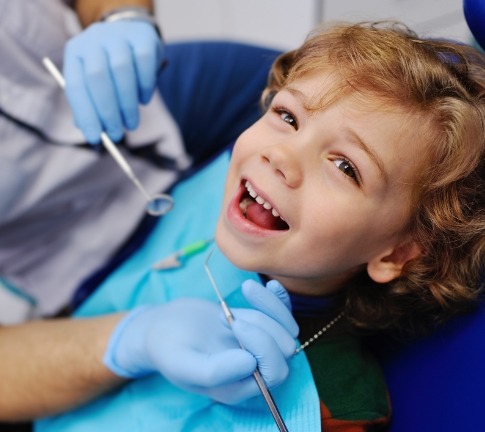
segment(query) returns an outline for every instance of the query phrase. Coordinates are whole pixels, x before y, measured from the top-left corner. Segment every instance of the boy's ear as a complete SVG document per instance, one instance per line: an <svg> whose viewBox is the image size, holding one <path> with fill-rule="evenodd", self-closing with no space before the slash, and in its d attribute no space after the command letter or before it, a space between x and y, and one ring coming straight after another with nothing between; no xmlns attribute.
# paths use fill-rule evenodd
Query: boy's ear
<svg viewBox="0 0 485 432"><path fill-rule="evenodd" d="M412 240L406 240L405 242L400 244L392 249L377 257L367 263L367 271L371 279L378 283L387 283L399 277L402 273L402 269L406 263L420 255L421 251L416 242Z"/></svg>

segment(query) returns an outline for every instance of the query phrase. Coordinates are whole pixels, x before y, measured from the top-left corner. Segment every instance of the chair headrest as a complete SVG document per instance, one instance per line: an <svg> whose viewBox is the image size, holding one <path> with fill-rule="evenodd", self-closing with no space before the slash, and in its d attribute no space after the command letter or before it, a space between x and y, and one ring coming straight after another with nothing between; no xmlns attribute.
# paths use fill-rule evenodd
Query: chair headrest
<svg viewBox="0 0 485 432"><path fill-rule="evenodd" d="M463 0L463 9L465 18L469 28L473 36L482 49L485 49L485 0Z"/></svg>

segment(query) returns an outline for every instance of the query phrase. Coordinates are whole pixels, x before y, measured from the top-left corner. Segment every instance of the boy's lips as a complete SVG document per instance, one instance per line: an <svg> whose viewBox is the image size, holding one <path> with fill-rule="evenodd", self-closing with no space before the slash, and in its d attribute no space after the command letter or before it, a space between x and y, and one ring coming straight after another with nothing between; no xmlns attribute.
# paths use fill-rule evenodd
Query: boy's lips
<svg viewBox="0 0 485 432"><path fill-rule="evenodd" d="M240 185L235 196L228 207L227 216L233 226L242 231L260 235L267 235L271 233L283 232L289 229L288 224L280 217L279 213L267 199L259 195L249 181L243 180Z"/></svg>

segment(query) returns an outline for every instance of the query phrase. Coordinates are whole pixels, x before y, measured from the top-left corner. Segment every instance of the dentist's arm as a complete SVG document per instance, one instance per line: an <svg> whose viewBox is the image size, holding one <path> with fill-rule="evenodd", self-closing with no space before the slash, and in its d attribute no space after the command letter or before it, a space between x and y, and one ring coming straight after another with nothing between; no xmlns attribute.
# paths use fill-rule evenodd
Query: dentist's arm
<svg viewBox="0 0 485 432"><path fill-rule="evenodd" d="M22 421L60 412L81 404L120 384L123 380L112 373L101 363L111 332L123 315L114 315L92 319L63 319L36 321L16 326L0 327L0 421Z"/></svg>
<svg viewBox="0 0 485 432"><path fill-rule="evenodd" d="M66 95L72 110L76 126L82 131L87 141L93 144L100 142L100 133L104 130L114 141L118 141L123 137L125 130L137 129L139 122L139 104L148 104L155 90L158 72L164 57L164 49L162 40L154 20L152 2L144 0L124 1L111 1L77 0L74 6L82 24L87 26L83 32L69 40L65 47L63 72L66 82Z"/></svg>

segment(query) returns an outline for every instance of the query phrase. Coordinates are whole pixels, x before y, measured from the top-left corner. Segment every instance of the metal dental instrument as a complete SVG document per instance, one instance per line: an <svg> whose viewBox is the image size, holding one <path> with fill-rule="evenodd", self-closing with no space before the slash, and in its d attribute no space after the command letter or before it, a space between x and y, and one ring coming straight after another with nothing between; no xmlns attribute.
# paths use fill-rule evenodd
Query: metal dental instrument
<svg viewBox="0 0 485 432"><path fill-rule="evenodd" d="M169 195L165 194L160 194L150 195L146 190L123 155L105 132L103 131L100 136L103 144L105 148L111 155L120 167L141 193L147 202L146 207L147 213L154 216L159 216L168 213L172 208L174 204L173 198ZM43 64L57 82L61 88L65 88L65 81L61 73L50 59L44 56L43 60Z"/></svg>
<svg viewBox="0 0 485 432"><path fill-rule="evenodd" d="M270 410L279 431L288 432L288 430L270 393L258 369L253 372L253 376ZM213 277L208 265L209 260L211 257L214 249L211 249L208 254L204 264L204 268L215 291L227 321L231 326L234 321L234 316L221 294Z"/></svg>

